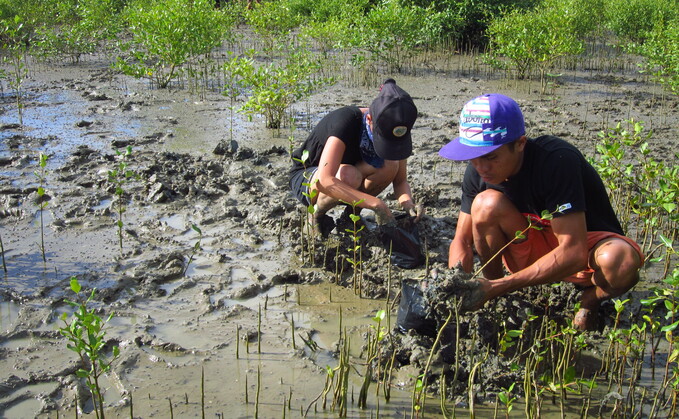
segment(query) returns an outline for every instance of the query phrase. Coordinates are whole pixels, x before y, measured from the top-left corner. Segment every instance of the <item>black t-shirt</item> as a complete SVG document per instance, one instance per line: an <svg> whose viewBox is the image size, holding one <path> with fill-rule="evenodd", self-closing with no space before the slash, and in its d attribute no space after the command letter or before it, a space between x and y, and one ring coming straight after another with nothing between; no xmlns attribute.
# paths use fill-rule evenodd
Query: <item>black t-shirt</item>
<svg viewBox="0 0 679 419"><path fill-rule="evenodd" d="M495 189L504 193L520 212L540 215L545 210L551 212L564 205L563 213L554 213L554 218L573 212L585 211L587 231L607 231L624 234L609 200L604 184L596 171L586 160L579 150L564 140L553 136L542 136L527 141L524 151L523 163L518 173L499 185L488 184L483 182L471 163L467 167L463 181L461 211L470 214L472 201L477 194L486 189Z"/></svg>
<svg viewBox="0 0 679 419"><path fill-rule="evenodd" d="M324 117L315 127L301 146L293 152L292 157L300 160L303 150L309 150L309 156L305 164L303 164L293 159L293 165L291 169L291 174L306 167L311 167L318 166L323 149L329 137L333 136L337 137L345 143L346 147L341 163L353 165L362 160L360 152L360 143L363 126L363 113L359 107L355 106L346 106L333 111Z"/></svg>

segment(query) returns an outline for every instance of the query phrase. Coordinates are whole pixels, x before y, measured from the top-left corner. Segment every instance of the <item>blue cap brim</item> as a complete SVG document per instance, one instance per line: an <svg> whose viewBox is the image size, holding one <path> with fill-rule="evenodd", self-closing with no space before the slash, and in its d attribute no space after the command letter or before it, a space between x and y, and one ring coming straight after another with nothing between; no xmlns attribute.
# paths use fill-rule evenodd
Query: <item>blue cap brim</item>
<svg viewBox="0 0 679 419"><path fill-rule="evenodd" d="M480 157L493 151L502 146L503 145L479 146L478 147L465 145L460 143L460 137L454 139L442 147L439 151L440 156L450 160L460 161L469 160Z"/></svg>

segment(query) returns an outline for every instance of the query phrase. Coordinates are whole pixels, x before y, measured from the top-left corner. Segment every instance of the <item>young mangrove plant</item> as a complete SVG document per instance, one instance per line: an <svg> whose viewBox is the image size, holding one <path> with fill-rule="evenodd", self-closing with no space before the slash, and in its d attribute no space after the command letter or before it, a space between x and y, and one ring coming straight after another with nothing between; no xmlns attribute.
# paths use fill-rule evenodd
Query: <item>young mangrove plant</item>
<svg viewBox="0 0 679 419"><path fill-rule="evenodd" d="M0 233L0 255L2 258L2 265L4 273L7 274L7 267L5 258L5 254L4 245L2 240L2 236Z"/></svg>
<svg viewBox="0 0 679 419"><path fill-rule="evenodd" d="M350 235L351 242L351 246L348 250L349 254L347 258L353 269L353 285L354 293L360 295L362 294L362 255L361 236L358 234L365 229L365 225L359 224L361 217L356 212L360 213L360 209L359 205L364 201L360 200L356 202L349 203L342 201L344 203L350 206L353 212L349 216L353 226L344 230Z"/></svg>
<svg viewBox="0 0 679 419"><path fill-rule="evenodd" d="M9 84L15 95L15 101L18 113L19 124L23 126L23 85L28 73L28 68L26 64L26 59L28 51L29 39L28 30L25 28L23 19L17 15L12 18L0 20L0 39L2 43L2 47L6 52L3 56L3 61L10 64Z"/></svg>
<svg viewBox="0 0 679 419"><path fill-rule="evenodd" d="M677 209L677 200L679 196L679 166L671 160L667 162L657 160L652 157L649 142L653 132L646 132L642 121L627 120L626 124L618 123L615 127L600 133L600 143L596 146L597 154L591 162L600 175L611 195L611 201L624 229L634 228L635 239L646 253L650 252L656 235L661 235L671 241L675 240L679 226L679 213ZM660 245L658 249L665 249L665 268L663 276L669 271L671 260L669 252L671 247Z"/></svg>
<svg viewBox="0 0 679 419"><path fill-rule="evenodd" d="M115 202L116 211L118 216L116 223L119 241L120 253L122 257L123 247L123 215L126 211L125 192L124 187L133 179L139 177L134 171L128 168L128 160L132 153L132 147L128 146L123 153L116 149L116 154L119 160L117 166L108 172L108 179L114 188Z"/></svg>
<svg viewBox="0 0 679 419"><path fill-rule="evenodd" d="M77 353L80 359L80 368L75 372L78 377L86 380L87 386L91 393L96 417L100 419L104 419L104 400L100 380L101 376L109 371L113 363L118 357L120 353L117 345L112 346L110 355L105 354L107 342L105 338L106 334L104 328L107 322L115 315L111 313L105 321L97 314L96 309L87 306L94 298L96 289L92 289L88 299L83 299L80 294L82 288L75 276L70 278L70 288L76 295L77 301L65 301L75 309L69 321L67 312L60 316L65 325L59 329L60 334L68 339L67 348Z"/></svg>
<svg viewBox="0 0 679 419"><path fill-rule="evenodd" d="M310 203L306 208L307 217L302 220L302 233L300 237L302 241L302 250L303 254L302 258L305 262L304 251L308 251L309 257L309 261L313 266L314 262L315 256L316 229L320 229L320 225L314 226L314 222L321 222L313 219L316 213L316 208L314 204L311 204L314 200L318 193L317 189L312 189L311 175L305 172L304 177L306 181L301 184L310 192L303 192L303 195L308 199ZM309 150L303 150L300 158L293 157L294 160L302 164L306 171L306 165L309 155ZM304 241L304 237L308 237L307 244L307 248L305 249Z"/></svg>
<svg viewBox="0 0 679 419"><path fill-rule="evenodd" d="M37 29L36 41L34 45L37 53L42 56L64 56L70 58L72 62L78 63L83 55L91 54L105 47L104 42L114 40L120 29L120 10L123 3L117 0L80 0L76 1L63 1L49 2L54 9L50 20L42 23Z"/></svg>
<svg viewBox="0 0 679 419"><path fill-rule="evenodd" d="M126 56L118 58L115 67L124 73L135 77L150 79L158 88L165 88L184 71L183 65L192 59L204 55L208 55L225 38L229 28L228 14L223 13L214 7L214 1L206 0L163 0L148 2L139 0L130 2L124 13L131 33L131 40L121 45Z"/></svg>
<svg viewBox="0 0 679 419"><path fill-rule="evenodd" d="M199 236L199 237L195 244L194 244L192 252L189 258L183 273L183 275L186 275L190 265L192 262L196 254L200 249L201 251L201 247L202 237L203 239L202 231L197 225L193 224L192 223L191 228L200 235Z"/></svg>
<svg viewBox="0 0 679 419"><path fill-rule="evenodd" d="M380 64L386 64L389 71L401 72L403 66L418 53L418 48L428 46L434 40L439 38L441 32L440 19L440 14L431 8L424 8L414 4L395 1L383 1L372 7L367 14L357 14L363 18L357 20L357 29L349 31L355 35L354 43L364 55L355 57L365 70L376 67Z"/></svg>
<svg viewBox="0 0 679 419"><path fill-rule="evenodd" d="M41 242L40 246L43 262L46 262L46 255L44 237L44 223L43 212L49 202L45 193L46 168L48 157L46 154L40 152L38 162L39 170L34 171L34 175L38 178L39 184L37 191L37 199L40 221Z"/></svg>
<svg viewBox="0 0 679 419"><path fill-rule="evenodd" d="M657 20L653 29L650 33L648 39L637 49L638 53L644 57L645 61L642 67L644 72L651 74L654 80L664 86L675 95L679 95L679 16L675 16L673 20L666 21L662 19Z"/></svg>
<svg viewBox="0 0 679 419"><path fill-rule="evenodd" d="M373 363L378 357L379 346L386 335L386 329L381 325L386 316L385 310L379 310L372 319L375 324L371 325L370 328L366 344L365 356L366 360L366 370L363 377L364 377L363 383L359 392L358 403L359 408L363 409L367 409L367 397L370 384L373 378Z"/></svg>
<svg viewBox="0 0 679 419"><path fill-rule="evenodd" d="M504 406L505 413L507 419L514 407L514 402L519 398L512 394L514 387L516 383L512 383L508 388L504 388L497 396L499 400Z"/></svg>
<svg viewBox="0 0 679 419"><path fill-rule="evenodd" d="M565 56L577 54L584 48L579 38L577 22L572 12L575 8L568 2L549 0L544 6L526 11L517 9L493 21L488 29L491 47L490 62L501 67L507 64L501 61L501 56L509 60L509 65L515 72L517 79L523 79L528 78L536 67L539 72L541 87L541 94L545 93L547 84L546 73L556 59Z"/></svg>
<svg viewBox="0 0 679 419"><path fill-rule="evenodd" d="M246 69L250 68L253 64L251 58L247 57L238 57L232 56L234 52L228 51L229 57L222 65L222 72L224 79L224 85L222 90L222 94L229 99L230 124L229 126L230 140L233 140L233 128L235 104L238 97L242 92L245 87L243 77Z"/></svg>
<svg viewBox="0 0 679 419"><path fill-rule="evenodd" d="M292 104L308 96L317 89L332 82L332 78L313 77L321 68L320 62L311 53L308 49L301 48L296 51L291 51L285 60L281 62L272 62L256 66L253 61L249 66L244 62L243 79L248 89L246 103L238 110L250 119L255 115L264 116L266 128L280 129L286 119L285 114Z"/></svg>

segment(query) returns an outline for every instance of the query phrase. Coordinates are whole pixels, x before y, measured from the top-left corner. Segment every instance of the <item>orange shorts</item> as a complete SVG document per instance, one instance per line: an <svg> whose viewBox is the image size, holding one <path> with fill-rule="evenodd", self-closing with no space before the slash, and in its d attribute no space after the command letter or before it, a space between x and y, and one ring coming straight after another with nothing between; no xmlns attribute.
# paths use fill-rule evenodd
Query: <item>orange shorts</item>
<svg viewBox="0 0 679 419"><path fill-rule="evenodd" d="M529 230L526 240L522 242L508 246L503 253L503 261L508 270L512 273L517 272L529 266L546 254L558 246L558 241L551 228L546 222L540 230L533 229ZM633 240L625 236L616 233L604 231L589 231L587 234L587 244L590 251L601 241L608 238L618 238L623 240L630 244L638 253L641 260L644 260L644 256L638 244ZM574 283L577 285L591 285L591 278L594 270L590 267L563 280Z"/></svg>

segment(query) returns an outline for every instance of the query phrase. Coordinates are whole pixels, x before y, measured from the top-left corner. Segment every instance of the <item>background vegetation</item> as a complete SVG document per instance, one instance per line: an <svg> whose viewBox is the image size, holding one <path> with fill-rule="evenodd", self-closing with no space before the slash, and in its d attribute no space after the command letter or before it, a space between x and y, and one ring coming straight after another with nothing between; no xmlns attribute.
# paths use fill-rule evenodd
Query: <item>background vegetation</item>
<svg viewBox="0 0 679 419"><path fill-rule="evenodd" d="M307 50L306 59L314 61L315 73L355 79L359 83L374 85L381 81L380 73L393 72L414 73L428 66L421 61L435 53L437 57L465 52L477 52L496 68L504 70L508 77L539 79L545 89L547 73L565 62L573 66L588 58L588 46L603 43L641 58L641 69L674 94L677 90L678 0L563 0L355 0L343 1L277 0L222 2L202 0L27 0L20 2L0 0L0 34L4 56L16 60L18 50L47 60L65 57L77 63L85 54L107 53L114 67L125 73L150 80L155 87L217 88L220 83L220 49L241 56L253 53L271 59ZM349 62L353 70L350 76L341 73L341 62ZM4 74L11 80L21 79L21 69L15 64L14 75ZM314 76L302 71L300 78ZM257 36L241 36L250 32Z"/></svg>

